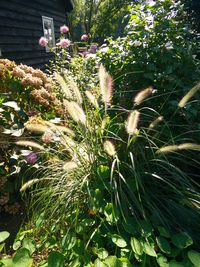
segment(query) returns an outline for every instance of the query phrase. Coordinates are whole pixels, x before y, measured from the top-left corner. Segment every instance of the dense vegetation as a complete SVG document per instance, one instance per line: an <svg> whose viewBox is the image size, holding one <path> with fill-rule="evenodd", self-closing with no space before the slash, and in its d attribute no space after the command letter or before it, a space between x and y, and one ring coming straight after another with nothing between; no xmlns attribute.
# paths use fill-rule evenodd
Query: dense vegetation
<svg viewBox="0 0 200 267"><path fill-rule="evenodd" d="M198 44L196 32L190 29L184 9L180 2L171 0L159 0L130 5L126 16L127 24L123 36L116 39L109 38L98 50L96 44L85 48L84 53L76 53L76 46L65 37L69 29L63 25L54 61L48 67L48 75L25 65L18 65L6 59L0 60L0 140L1 144L0 203L1 210L12 213L19 212L21 202L26 207L27 221L18 232L12 247L13 253L7 254L5 242L10 236L6 229L0 232L0 249L1 255L0 266L7 267L50 266L93 267L157 267L200 267L200 235L199 231L200 217L200 193L199 189L200 155L199 93L200 89L199 76ZM82 40L88 41L88 31Z"/></svg>

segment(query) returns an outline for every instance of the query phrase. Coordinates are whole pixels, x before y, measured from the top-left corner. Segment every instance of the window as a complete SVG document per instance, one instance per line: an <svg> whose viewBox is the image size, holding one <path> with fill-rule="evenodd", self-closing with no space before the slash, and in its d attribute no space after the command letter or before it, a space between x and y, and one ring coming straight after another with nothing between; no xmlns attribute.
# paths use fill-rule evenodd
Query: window
<svg viewBox="0 0 200 267"><path fill-rule="evenodd" d="M43 26L44 37L47 38L48 41L48 45L46 47L46 52L50 52L50 48L54 47L55 45L55 38L54 27L53 18L49 18L49 17L42 16L42 20Z"/></svg>

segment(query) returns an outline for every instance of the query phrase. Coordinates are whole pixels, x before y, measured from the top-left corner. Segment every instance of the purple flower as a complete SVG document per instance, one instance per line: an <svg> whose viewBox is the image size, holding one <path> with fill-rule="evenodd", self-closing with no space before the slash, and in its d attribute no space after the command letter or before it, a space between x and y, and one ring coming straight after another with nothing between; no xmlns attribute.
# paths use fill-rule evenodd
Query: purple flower
<svg viewBox="0 0 200 267"><path fill-rule="evenodd" d="M70 46L71 41L68 39L61 39L59 43L56 44L56 45L61 47L62 48L66 48Z"/></svg>
<svg viewBox="0 0 200 267"><path fill-rule="evenodd" d="M90 37L86 34L83 34L81 37L81 41L87 41L89 38Z"/></svg>
<svg viewBox="0 0 200 267"><path fill-rule="evenodd" d="M38 158L37 154L33 152L31 152L31 153L25 156L25 160L26 160L28 164L34 165L36 162Z"/></svg>
<svg viewBox="0 0 200 267"><path fill-rule="evenodd" d="M98 48L96 44L91 44L90 48L89 48L88 52L94 54L97 52L97 48Z"/></svg>
<svg viewBox="0 0 200 267"><path fill-rule="evenodd" d="M39 40L39 45L43 47L47 46L48 42L48 41L45 37L41 37Z"/></svg>
<svg viewBox="0 0 200 267"><path fill-rule="evenodd" d="M65 25L64 25L60 27L60 31L61 33L65 33L69 32L69 28Z"/></svg>

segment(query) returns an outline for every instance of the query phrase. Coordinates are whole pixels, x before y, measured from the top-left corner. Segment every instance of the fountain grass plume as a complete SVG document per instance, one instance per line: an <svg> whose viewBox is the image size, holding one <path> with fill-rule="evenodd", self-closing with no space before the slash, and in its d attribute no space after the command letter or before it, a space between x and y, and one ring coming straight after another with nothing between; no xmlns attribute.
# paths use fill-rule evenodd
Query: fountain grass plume
<svg viewBox="0 0 200 267"><path fill-rule="evenodd" d="M134 98L134 104L137 105L141 104L143 101L151 95L153 91L153 87L149 87L139 92Z"/></svg>
<svg viewBox="0 0 200 267"><path fill-rule="evenodd" d="M16 141L15 143L17 146L21 146L30 147L40 150L45 150L45 148L41 145L35 142L31 141L23 140L18 140L20 141Z"/></svg>
<svg viewBox="0 0 200 267"><path fill-rule="evenodd" d="M178 107L182 108L185 107L185 106L188 102L194 95L195 94L200 90L200 83L199 83L191 89L180 101L178 104Z"/></svg>
<svg viewBox="0 0 200 267"><path fill-rule="evenodd" d="M136 110L132 111L129 115L126 125L126 130L129 135L133 135L137 132L137 128L140 114L140 112Z"/></svg>
<svg viewBox="0 0 200 267"><path fill-rule="evenodd" d="M113 80L109 73L106 71L105 67L101 64L99 68L99 73L100 91L102 99L102 100L107 106L111 104L111 102L113 94Z"/></svg>

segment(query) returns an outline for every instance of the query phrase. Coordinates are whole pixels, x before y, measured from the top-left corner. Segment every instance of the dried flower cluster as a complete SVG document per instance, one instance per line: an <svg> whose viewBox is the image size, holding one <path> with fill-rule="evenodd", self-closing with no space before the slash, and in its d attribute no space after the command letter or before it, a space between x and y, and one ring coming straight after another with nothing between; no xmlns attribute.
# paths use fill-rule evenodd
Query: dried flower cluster
<svg viewBox="0 0 200 267"><path fill-rule="evenodd" d="M6 79L7 76L8 78L8 74L11 74L12 79L13 79L21 83L25 90L28 88L31 91L30 94L32 97L33 101L49 109L54 109L58 114L62 115L64 111L61 101L59 100L53 92L54 84L51 78L48 77L45 73L38 69L35 69L26 65L21 64L16 66L15 62L5 59L0 59L0 78ZM5 89L9 88L9 85L5 84Z"/></svg>

